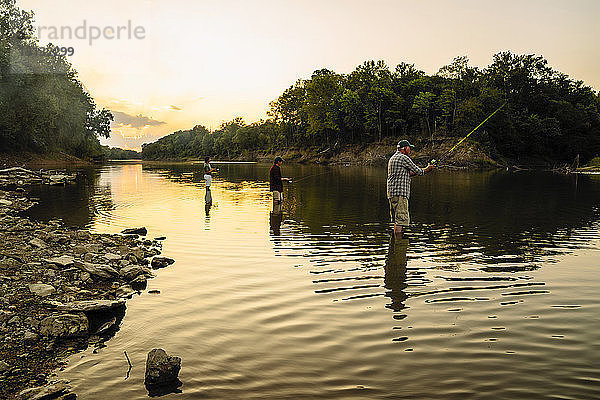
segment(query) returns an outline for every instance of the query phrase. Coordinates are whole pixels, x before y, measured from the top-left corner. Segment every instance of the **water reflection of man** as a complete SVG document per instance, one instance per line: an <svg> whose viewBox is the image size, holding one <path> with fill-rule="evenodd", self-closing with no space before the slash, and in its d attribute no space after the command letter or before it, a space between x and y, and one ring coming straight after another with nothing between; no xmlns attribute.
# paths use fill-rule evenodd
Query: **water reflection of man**
<svg viewBox="0 0 600 400"><path fill-rule="evenodd" d="M280 234L280 229L283 217L282 204L273 202L273 208L270 214L269 222L270 228L270 232L272 235L279 236Z"/></svg>
<svg viewBox="0 0 600 400"><path fill-rule="evenodd" d="M398 237L402 237L402 228L410 224L409 208L410 186L411 177L417 175L422 175L434 169L434 166L430 163L427 167L423 169L419 167L413 162L409 156L413 145L407 140L400 140L397 145L397 151L389 160L388 164L387 195L389 200L391 217L394 225L394 235Z"/></svg>
<svg viewBox="0 0 600 400"><path fill-rule="evenodd" d="M407 286L406 279L407 256L407 252L409 241L407 239L391 237L389 247L384 268L385 272L384 283L387 290L385 295L390 298L392 302L387 306L394 311L400 311L405 308L404 302L408 297L405 291Z"/></svg>

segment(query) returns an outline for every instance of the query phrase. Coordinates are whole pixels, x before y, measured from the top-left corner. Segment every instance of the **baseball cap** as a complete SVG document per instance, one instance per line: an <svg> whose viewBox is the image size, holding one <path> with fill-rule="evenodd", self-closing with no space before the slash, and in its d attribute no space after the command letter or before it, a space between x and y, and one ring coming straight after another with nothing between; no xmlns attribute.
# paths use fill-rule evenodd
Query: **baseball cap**
<svg viewBox="0 0 600 400"><path fill-rule="evenodd" d="M397 148L402 148L407 147L414 148L414 145L410 144L411 143L407 140L400 140L397 145Z"/></svg>

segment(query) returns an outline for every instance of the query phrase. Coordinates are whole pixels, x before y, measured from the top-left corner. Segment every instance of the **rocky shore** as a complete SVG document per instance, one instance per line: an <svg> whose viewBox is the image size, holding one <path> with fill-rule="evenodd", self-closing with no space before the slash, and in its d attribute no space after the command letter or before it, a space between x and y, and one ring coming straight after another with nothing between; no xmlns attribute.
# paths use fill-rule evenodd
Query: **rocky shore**
<svg viewBox="0 0 600 400"><path fill-rule="evenodd" d="M145 289L147 280L153 277L153 270L170 265L175 261L161 255L161 241L145 239L145 229L131 231L127 234L93 234L88 231L64 226L59 219L47 222L33 221L19 214L36 203L27 197L23 186L29 183L41 184L35 179L26 183L22 175L2 176L2 183L12 189L0 190L0 399L72 399L76 397L66 381L57 381L53 371L65 365L66 357L91 346L98 347L115 334L125 314L126 300Z"/></svg>

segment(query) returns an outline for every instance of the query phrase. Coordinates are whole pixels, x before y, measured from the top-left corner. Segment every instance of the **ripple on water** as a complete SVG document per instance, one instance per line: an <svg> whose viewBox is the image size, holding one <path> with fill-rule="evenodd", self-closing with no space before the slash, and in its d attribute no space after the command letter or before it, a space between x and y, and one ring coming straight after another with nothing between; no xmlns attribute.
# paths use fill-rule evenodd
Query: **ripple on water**
<svg viewBox="0 0 600 400"><path fill-rule="evenodd" d="M183 358L181 399L208 398L547 398L554 397L599 398L597 317L599 310L597 263L600 189L583 180L574 187L568 178L544 175L525 178L498 173L445 173L414 180L408 241L390 242L384 169L331 168L327 174L288 187L279 235L272 234L270 196L266 179L267 165L223 165L212 186L214 206L206 213L199 165L168 167L116 166L100 171L97 184L81 207L92 211L89 224L95 231L114 232L133 226L147 226L151 235L165 235L164 252L178 261L149 283L160 295L142 295L131 300L120 331L96 355L88 350L83 358L73 357L63 376L72 380L79 397L87 399L112 398L146 399L142 370L148 350L157 346ZM312 167L284 165L284 173L297 178L322 173ZM134 363L131 377L125 382L125 349Z"/></svg>

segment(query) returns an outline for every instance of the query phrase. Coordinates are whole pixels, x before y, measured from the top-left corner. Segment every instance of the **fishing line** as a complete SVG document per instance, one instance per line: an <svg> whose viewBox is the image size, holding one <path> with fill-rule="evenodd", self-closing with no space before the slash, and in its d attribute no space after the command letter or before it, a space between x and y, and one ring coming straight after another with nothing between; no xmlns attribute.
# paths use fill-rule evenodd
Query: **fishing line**
<svg viewBox="0 0 600 400"><path fill-rule="evenodd" d="M435 160L434 159L432 163L434 163L447 159L450 155L452 151L453 151L472 134L479 128L508 103L508 101L505 101L504 103L485 119L476 127L464 137L448 151L442 159L437 161Z"/></svg>
<svg viewBox="0 0 600 400"><path fill-rule="evenodd" d="M291 180L293 181L289 183L296 183L301 181L307 179L322 175L327 174L333 172L331 171L326 171L324 172L307 176L296 180L294 179Z"/></svg>

